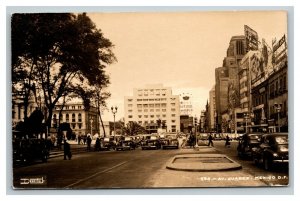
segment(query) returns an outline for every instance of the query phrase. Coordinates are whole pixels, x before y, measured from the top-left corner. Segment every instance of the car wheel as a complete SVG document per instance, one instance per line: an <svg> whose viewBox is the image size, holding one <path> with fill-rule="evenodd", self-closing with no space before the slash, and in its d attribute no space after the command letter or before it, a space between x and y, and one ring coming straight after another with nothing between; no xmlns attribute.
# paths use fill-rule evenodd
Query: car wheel
<svg viewBox="0 0 300 201"><path fill-rule="evenodd" d="M265 157L263 161L264 167L264 169L267 170L271 170L272 166L272 163L270 159L266 158Z"/></svg>

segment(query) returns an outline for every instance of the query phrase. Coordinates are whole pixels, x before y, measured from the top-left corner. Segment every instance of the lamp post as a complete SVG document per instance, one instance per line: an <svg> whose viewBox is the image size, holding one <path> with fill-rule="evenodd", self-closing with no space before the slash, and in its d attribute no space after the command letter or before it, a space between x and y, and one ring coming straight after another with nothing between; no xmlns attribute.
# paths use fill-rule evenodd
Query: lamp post
<svg viewBox="0 0 300 201"><path fill-rule="evenodd" d="M198 147L197 136L197 121L198 121L196 116L194 117L195 129L195 147ZM201 130L201 126L200 124L200 128Z"/></svg>
<svg viewBox="0 0 300 201"><path fill-rule="evenodd" d="M246 124L246 134L248 131L248 124L249 114L248 113L244 113L244 117Z"/></svg>
<svg viewBox="0 0 300 201"><path fill-rule="evenodd" d="M279 121L280 117L281 105L282 104L274 103L274 107L276 110L278 115L277 116L278 131L279 133L280 131L280 126Z"/></svg>
<svg viewBox="0 0 300 201"><path fill-rule="evenodd" d="M118 107L117 106L113 107L112 105L111 110L112 111L114 118L114 142L116 139L115 140L116 135L115 122L115 115L117 112Z"/></svg>

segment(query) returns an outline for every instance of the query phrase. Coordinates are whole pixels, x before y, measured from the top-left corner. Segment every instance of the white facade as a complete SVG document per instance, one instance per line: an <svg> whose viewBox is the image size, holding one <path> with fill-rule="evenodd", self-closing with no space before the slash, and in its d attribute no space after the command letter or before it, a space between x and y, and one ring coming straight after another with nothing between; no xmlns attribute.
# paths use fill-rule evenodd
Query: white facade
<svg viewBox="0 0 300 201"><path fill-rule="evenodd" d="M96 108L95 108L91 106L89 110L85 110L83 103L79 102L78 103L74 102L76 103L66 103L62 109L62 104L56 104L56 105L53 111L52 119L52 123L51 127L57 127L59 123L69 123L72 130L74 134L79 135L83 135L89 133L93 136L97 133L99 134L99 116L98 116ZM60 122L59 120L60 117Z"/></svg>
<svg viewBox="0 0 300 201"><path fill-rule="evenodd" d="M167 126L166 130L169 132L175 132L180 131L180 112L179 95L172 95L172 91L170 87L165 87L161 84L156 85L147 85L143 88L135 88L133 91L133 96L128 96L124 98L124 104L125 112L124 110L125 118L125 125L131 121L135 121L146 128L146 127L153 126L153 127L157 126L156 122L160 119L160 120L165 121Z"/></svg>

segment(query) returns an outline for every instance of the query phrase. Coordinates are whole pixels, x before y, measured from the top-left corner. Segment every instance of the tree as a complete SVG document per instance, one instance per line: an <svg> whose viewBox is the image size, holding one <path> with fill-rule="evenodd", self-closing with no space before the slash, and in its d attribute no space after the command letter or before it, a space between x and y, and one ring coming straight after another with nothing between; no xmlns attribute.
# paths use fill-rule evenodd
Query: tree
<svg viewBox="0 0 300 201"><path fill-rule="evenodd" d="M136 122L129 122L125 125L127 126L123 128L124 133L125 133L131 136L136 135L140 133L144 133L146 132L145 128L140 125Z"/></svg>
<svg viewBox="0 0 300 201"><path fill-rule="evenodd" d="M14 14L12 17L12 81L17 84L24 76L30 80L35 82L36 87L38 87L42 90L44 103L48 110L48 114L46 123L50 128L53 108L61 98L76 91L84 91L84 85L93 86L103 82L100 81L105 78L105 67L117 60L112 51L113 45L109 39L104 38L101 30L97 29L95 25L85 13L76 15L68 13L58 14L49 14L42 13L40 14Z"/></svg>

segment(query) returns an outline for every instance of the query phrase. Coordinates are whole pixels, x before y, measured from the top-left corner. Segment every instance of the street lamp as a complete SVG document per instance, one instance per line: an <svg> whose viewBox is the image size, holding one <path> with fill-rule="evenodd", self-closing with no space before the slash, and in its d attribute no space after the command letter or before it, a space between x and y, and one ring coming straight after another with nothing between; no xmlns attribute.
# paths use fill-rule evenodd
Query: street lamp
<svg viewBox="0 0 300 201"><path fill-rule="evenodd" d="M196 116L194 117L195 129L195 146L198 147L197 136L197 122L198 120ZM201 130L201 126L200 124L200 128Z"/></svg>
<svg viewBox="0 0 300 201"><path fill-rule="evenodd" d="M278 119L277 121L278 127L278 132L280 132L280 126L279 121L280 117L281 105L283 104L274 103L274 107L276 111L277 109L278 117L277 115Z"/></svg>
<svg viewBox="0 0 300 201"><path fill-rule="evenodd" d="M113 107L112 105L111 110L112 111L114 118L114 142L116 139L115 138L116 134L115 123L115 115L117 112L118 107L117 106Z"/></svg>
<svg viewBox="0 0 300 201"><path fill-rule="evenodd" d="M249 114L248 113L244 113L244 117L246 124L246 134L248 131L248 125L247 122L248 124Z"/></svg>

